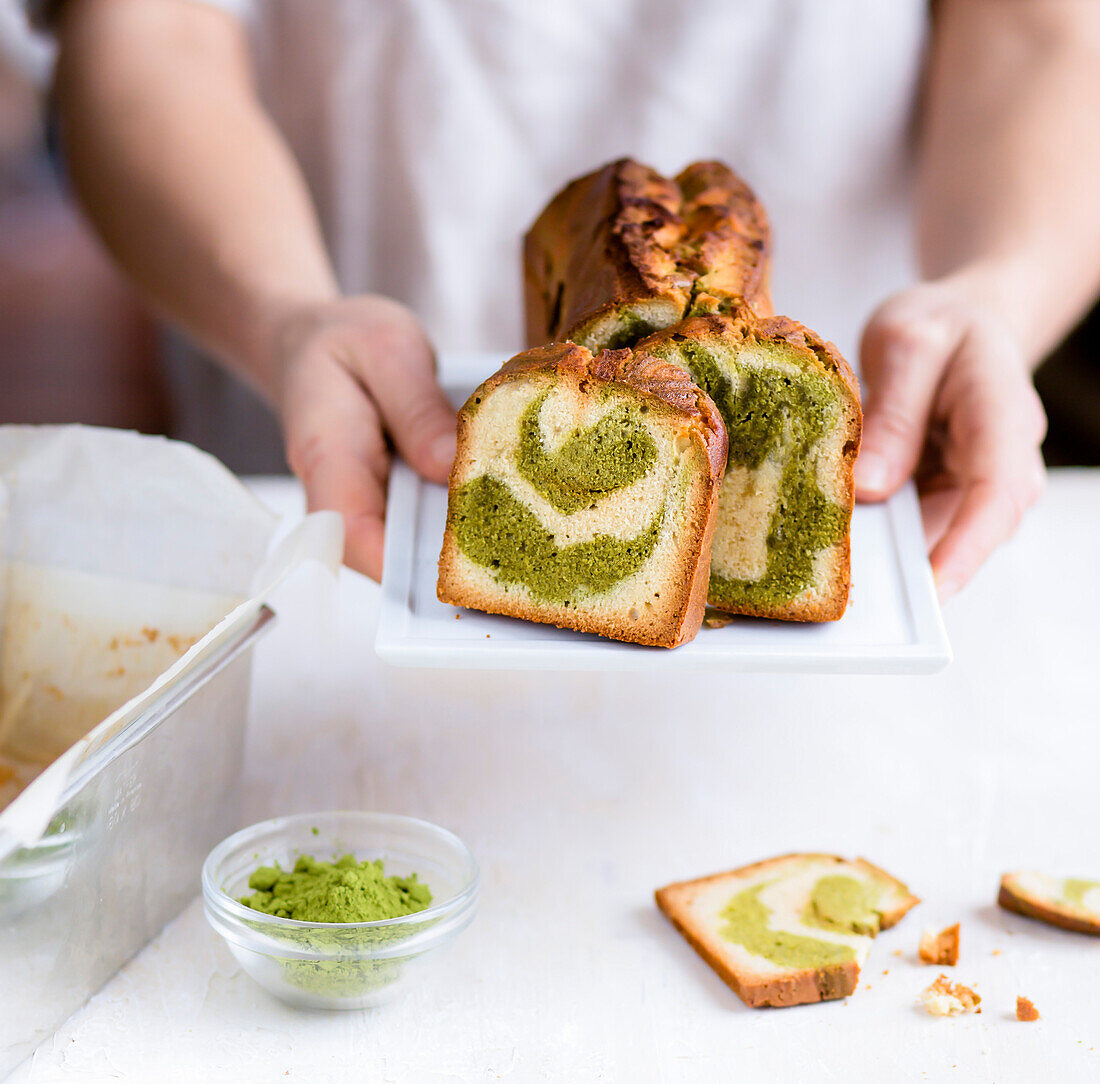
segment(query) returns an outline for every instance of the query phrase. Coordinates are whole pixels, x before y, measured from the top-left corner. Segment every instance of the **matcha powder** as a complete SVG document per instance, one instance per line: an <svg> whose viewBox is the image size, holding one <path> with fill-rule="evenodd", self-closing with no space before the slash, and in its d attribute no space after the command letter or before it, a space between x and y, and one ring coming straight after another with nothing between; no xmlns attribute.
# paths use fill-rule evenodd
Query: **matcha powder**
<svg viewBox="0 0 1100 1084"><path fill-rule="evenodd" d="M260 867L251 874L248 884L254 893L241 897L241 903L255 910L274 916L315 923L342 923L376 921L400 917L420 912L430 905L433 897L427 885L420 883L415 873L407 877L385 876L382 860L358 862L354 855L347 854L333 862L319 861L308 855L299 856L292 871L285 871L277 865Z"/></svg>

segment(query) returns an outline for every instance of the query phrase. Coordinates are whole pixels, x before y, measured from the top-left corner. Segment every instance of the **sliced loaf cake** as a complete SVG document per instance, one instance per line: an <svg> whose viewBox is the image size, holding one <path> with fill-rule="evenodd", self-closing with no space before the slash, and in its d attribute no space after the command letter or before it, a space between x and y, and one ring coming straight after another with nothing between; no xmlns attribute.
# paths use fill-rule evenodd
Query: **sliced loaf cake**
<svg viewBox="0 0 1100 1084"><path fill-rule="evenodd" d="M738 319L715 312L694 316L639 343L636 350L682 366L717 405L730 441L727 466L721 490L712 556L708 603L720 611L789 620L824 621L839 619L847 605L850 580L849 524L854 501L853 466L859 448L862 420L858 383L837 349L800 324L784 317Z"/></svg>
<svg viewBox="0 0 1100 1084"><path fill-rule="evenodd" d="M683 366L717 405L728 430L730 453L716 524L709 603L725 613L814 622L837 620L846 611L850 580L849 524L853 503L852 472L862 425L858 383L837 349L794 320L772 316L768 287L769 227L762 207L746 184L721 162L695 162L672 180L635 161L624 158L571 183L551 201L529 232L524 246L528 341L571 340L590 348L630 346Z"/></svg>
<svg viewBox="0 0 1100 1084"><path fill-rule="evenodd" d="M583 347L566 342L521 353L476 390L459 413L457 454L451 476L446 530L439 565L438 597L445 602L645 644L673 647L693 637L700 627L705 604L718 487L725 463L726 436L715 406L680 367L626 349L593 355Z"/></svg>
<svg viewBox="0 0 1100 1084"><path fill-rule="evenodd" d="M998 900L1000 907L1067 929L1100 936L1100 880L1057 877L1035 871L1020 871L1006 874L1002 877Z"/></svg>
<svg viewBox="0 0 1100 1084"><path fill-rule="evenodd" d="M756 863L745 868L664 887L655 893L658 906L696 950L747 1005L781 1007L845 997L854 991L873 936L899 921L918 901L900 881L862 859L853 861L823 854L793 854Z"/></svg>
<svg viewBox="0 0 1100 1084"><path fill-rule="evenodd" d="M531 346L553 340L571 340L593 351L623 347L684 318L698 293L708 293L728 308L745 305L761 315L771 311L767 288L769 231L765 211L747 184L721 162L694 162L673 180L632 159L620 159L570 183L552 199L526 235L524 253L527 335Z"/></svg>

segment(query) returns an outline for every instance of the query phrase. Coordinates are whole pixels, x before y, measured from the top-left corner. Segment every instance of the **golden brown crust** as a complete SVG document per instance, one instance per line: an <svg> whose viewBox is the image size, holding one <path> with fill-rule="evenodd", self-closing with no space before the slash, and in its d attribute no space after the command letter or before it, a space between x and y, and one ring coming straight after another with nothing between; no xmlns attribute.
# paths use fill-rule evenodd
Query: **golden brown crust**
<svg viewBox="0 0 1100 1084"><path fill-rule="evenodd" d="M1014 873L1003 874L998 896L998 903L1001 908L1071 931L1100 937L1100 922L1080 915L1076 915L1034 897L1016 883Z"/></svg>
<svg viewBox="0 0 1100 1084"><path fill-rule="evenodd" d="M680 418L683 435L698 449L704 467L687 499L694 515L686 533L689 543L681 548L679 565L670 576L662 616L643 624L597 619L582 611L539 602L519 592L483 592L465 581L460 571L461 560L449 517L439 563L438 598L443 602L652 646L675 647L693 638L702 624L708 586L710 553L715 521L718 487L724 472L727 444L726 432L715 405L678 367L653 357L637 357L629 350L605 351L594 357L589 351L572 343L557 343L520 353L475 390L458 414L458 451L450 477L451 492L463 481L468 467L462 451L469 445L468 430L483 399L502 383L543 374L572 383L581 395L594 390L593 385L618 384L649 400L651 404Z"/></svg>
<svg viewBox="0 0 1100 1084"><path fill-rule="evenodd" d="M697 287L754 307L760 313L771 312L767 289L769 230L764 210L747 185L721 162L695 162L673 181L632 159L620 159L570 183L552 199L525 236L524 251L527 338L530 344L565 338L581 339L585 328L604 317L640 306L655 326L668 326L685 316Z"/></svg>
<svg viewBox="0 0 1100 1084"><path fill-rule="evenodd" d="M707 963L749 1007L784 1007L846 997L855 991L861 970L855 961L750 982L742 979L723 958L713 951L681 909L681 898L684 893L727 878L734 874L748 876L791 860L812 860L844 865L857 865L875 877L887 880L902 898L892 910L880 914L880 929L886 929L898 922L909 909L920 902L901 881L862 858L851 861L835 855L809 852L787 854L759 861L736 869L668 885L655 891L655 900L659 908Z"/></svg>
<svg viewBox="0 0 1100 1084"><path fill-rule="evenodd" d="M685 223L685 236L681 252L681 262L698 276L693 292L705 291L729 302L746 305L759 316L771 315L769 287L770 229L765 210L749 186L725 164L717 161L701 161L688 166L675 179L684 199L679 212Z"/></svg>

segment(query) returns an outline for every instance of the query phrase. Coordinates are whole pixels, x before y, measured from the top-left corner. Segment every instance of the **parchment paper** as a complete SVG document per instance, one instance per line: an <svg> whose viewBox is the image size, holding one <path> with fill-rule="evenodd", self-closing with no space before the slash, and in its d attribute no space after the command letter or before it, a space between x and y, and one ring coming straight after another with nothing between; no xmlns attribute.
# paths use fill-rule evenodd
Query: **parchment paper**
<svg viewBox="0 0 1100 1084"><path fill-rule="evenodd" d="M39 839L75 766L127 723L168 683L179 679L228 635L253 618L267 595L300 561L313 557L336 569L341 559L344 532L338 515L313 513L271 550L277 520L218 461L186 444L127 432L78 426L52 427L0 426L0 856Z"/></svg>

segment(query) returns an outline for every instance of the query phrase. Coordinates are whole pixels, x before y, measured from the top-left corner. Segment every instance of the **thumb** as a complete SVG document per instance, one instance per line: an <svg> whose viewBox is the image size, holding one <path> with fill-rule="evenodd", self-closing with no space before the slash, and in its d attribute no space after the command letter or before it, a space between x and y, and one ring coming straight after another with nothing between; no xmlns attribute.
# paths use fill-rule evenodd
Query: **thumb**
<svg viewBox="0 0 1100 1084"><path fill-rule="evenodd" d="M866 400L861 448L854 471L856 494L860 500L880 501L891 495L913 474L922 452L935 395L946 359L957 345L950 331L934 319L915 320L896 316L886 307L876 312L868 324L861 343L861 364Z"/></svg>

